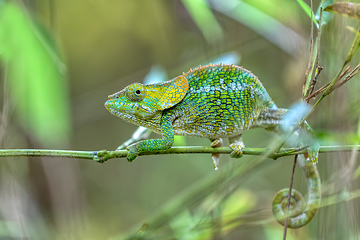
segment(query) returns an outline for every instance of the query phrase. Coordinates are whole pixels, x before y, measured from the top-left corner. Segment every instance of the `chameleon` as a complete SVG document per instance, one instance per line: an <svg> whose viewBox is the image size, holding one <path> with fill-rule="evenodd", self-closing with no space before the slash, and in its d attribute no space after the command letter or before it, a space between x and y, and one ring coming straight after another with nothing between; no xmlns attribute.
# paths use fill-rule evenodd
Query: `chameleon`
<svg viewBox="0 0 360 240"><path fill-rule="evenodd" d="M137 142L127 147L127 160L132 161L143 152L169 149L173 144L175 135L195 136L210 139L212 147L222 146L222 138L228 138L232 150L231 157L242 157L242 150L245 146L241 137L243 133L249 129L260 127L270 131L279 132L281 121L289 110L277 107L258 78L245 68L230 64L210 64L206 66L200 66L165 82L145 85L140 83L133 83L122 90L109 96L105 104L106 109L112 114L138 126L142 126L162 135L162 139L149 139ZM295 214L292 209L286 223L289 228L299 228L311 221L319 208L321 187L320 178L315 164L318 156L318 148L308 148L308 155L311 159L299 156L298 162L307 176L309 196L308 203L304 209L296 212L296 206L301 205L303 198L298 191L293 189L290 208L294 208ZM278 222L284 225L286 217L286 204L289 191L284 190L274 197L273 206L273 212ZM212 154L216 166L218 159L218 155Z"/></svg>

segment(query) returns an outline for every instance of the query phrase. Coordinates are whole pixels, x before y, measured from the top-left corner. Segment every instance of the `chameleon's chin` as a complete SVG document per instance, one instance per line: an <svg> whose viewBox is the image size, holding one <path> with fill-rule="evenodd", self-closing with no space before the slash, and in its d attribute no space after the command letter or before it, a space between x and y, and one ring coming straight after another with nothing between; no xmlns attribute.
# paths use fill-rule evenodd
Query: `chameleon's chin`
<svg viewBox="0 0 360 240"><path fill-rule="evenodd" d="M112 108L113 110L112 104L113 106L113 102L111 100L107 100L104 105L107 110L111 112Z"/></svg>
<svg viewBox="0 0 360 240"><path fill-rule="evenodd" d="M119 103L115 101L111 100L107 100L104 105L107 110L112 114L121 118L128 118L127 116L130 114L124 113L123 110L122 112L120 107L119 109Z"/></svg>
<svg viewBox="0 0 360 240"><path fill-rule="evenodd" d="M110 104L109 101L106 101L104 105L106 109L108 109Z"/></svg>

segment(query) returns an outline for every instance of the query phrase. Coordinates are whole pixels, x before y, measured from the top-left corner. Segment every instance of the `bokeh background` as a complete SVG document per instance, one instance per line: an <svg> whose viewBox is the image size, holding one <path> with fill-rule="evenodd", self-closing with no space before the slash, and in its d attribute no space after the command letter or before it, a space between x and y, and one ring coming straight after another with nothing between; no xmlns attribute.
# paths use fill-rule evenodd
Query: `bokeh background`
<svg viewBox="0 0 360 240"><path fill-rule="evenodd" d="M97 151L101 149L112 150L129 138L137 127L109 114L104 107L107 96L134 82L142 82L146 79L158 80L171 79L192 68L212 62L230 62L245 67L257 75L279 107L290 108L301 99L302 86L309 59L311 20L300 4L311 5L310 1L274 0L152 0L121 1L109 0L40 0L8 1L0 0L0 37L1 71L0 112L0 143L2 149L21 148L41 148ZM260 159L250 155L236 160L222 154L220 169L214 172L211 156L202 154L144 156L129 164L125 159L112 159L102 165L93 161L65 158L0 158L0 239L122 239L132 236L142 229L147 239L282 239L284 228L274 220L271 211L272 198L278 190L289 186L293 157L285 157L275 161L267 159L255 167L250 164ZM318 166L322 179L325 204L311 223L298 230L289 230L287 239L359 239L359 160L356 152L320 154ZM355 77L324 100L309 117L308 121L317 133L322 145L359 144L359 77ZM332 80L343 64L355 35L348 27L359 29L359 20L336 14L330 14L321 34L320 64L324 69L320 76L319 86ZM247 147L266 147L276 136L259 128L243 134ZM209 145L208 139L182 137L175 140L177 145ZM293 187L306 194L306 179L298 169ZM357 53L350 64L356 66L360 59ZM313 0L314 13L321 2ZM160 137L152 133L151 138Z"/></svg>

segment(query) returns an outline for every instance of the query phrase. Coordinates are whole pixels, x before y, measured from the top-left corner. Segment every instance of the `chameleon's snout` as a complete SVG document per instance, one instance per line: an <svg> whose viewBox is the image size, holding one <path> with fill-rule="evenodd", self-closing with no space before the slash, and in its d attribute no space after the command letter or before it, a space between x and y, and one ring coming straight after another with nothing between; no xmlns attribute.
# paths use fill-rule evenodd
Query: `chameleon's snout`
<svg viewBox="0 0 360 240"><path fill-rule="evenodd" d="M105 103L104 105L107 110L111 112L112 109L116 108L117 104L118 104L115 98L114 99L114 95L109 95L108 98L109 98Z"/></svg>
<svg viewBox="0 0 360 240"><path fill-rule="evenodd" d="M111 102L110 97L109 95L109 100L106 101L104 105L107 110L109 110L111 106Z"/></svg>
<svg viewBox="0 0 360 240"><path fill-rule="evenodd" d="M110 94L112 95L108 95L108 99L111 100L115 98L115 94Z"/></svg>

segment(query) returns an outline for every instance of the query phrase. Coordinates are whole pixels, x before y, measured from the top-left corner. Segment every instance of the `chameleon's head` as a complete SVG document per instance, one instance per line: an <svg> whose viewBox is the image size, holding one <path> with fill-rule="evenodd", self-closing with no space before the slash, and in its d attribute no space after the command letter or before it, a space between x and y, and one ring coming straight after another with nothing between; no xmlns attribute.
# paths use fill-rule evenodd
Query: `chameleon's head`
<svg viewBox="0 0 360 240"><path fill-rule="evenodd" d="M144 99L146 97L146 93L145 86L140 83L135 83L128 86L124 89L114 94L108 96L109 100L106 101L105 104L106 109L111 113L117 116L126 120L138 117L139 118L145 118L154 114L155 109L151 108L151 104L147 103Z"/></svg>
<svg viewBox="0 0 360 240"><path fill-rule="evenodd" d="M185 95L188 89L188 82L186 78L182 76L176 78L163 83L160 83L148 85L144 85L140 83L135 83L128 86L122 90L114 94L108 96L109 100L105 102L106 109L111 113L125 120L141 126L144 126L155 119L160 120L159 116L161 116L162 111L173 106L181 101Z"/></svg>

